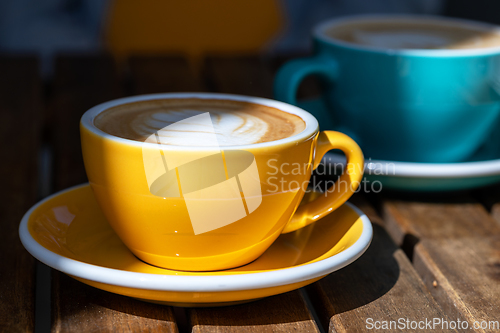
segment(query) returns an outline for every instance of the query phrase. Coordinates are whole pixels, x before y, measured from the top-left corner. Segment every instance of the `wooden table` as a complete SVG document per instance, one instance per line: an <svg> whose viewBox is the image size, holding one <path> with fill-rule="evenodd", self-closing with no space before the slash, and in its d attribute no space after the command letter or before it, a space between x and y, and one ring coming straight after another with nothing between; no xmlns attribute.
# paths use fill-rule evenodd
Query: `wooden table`
<svg viewBox="0 0 500 333"><path fill-rule="evenodd" d="M495 186L475 191L434 195L415 195L395 193L357 194L351 200L369 216L374 225L374 239L368 251L356 262L303 289L242 305L219 308L178 308L149 304L89 287L36 261L21 245L18 235L18 226L21 218L31 205L49 194L86 181L80 149L78 123L84 111L101 102L126 95L181 91L212 91L271 97L273 76L282 60L247 57L208 57L197 71L192 70L181 56L136 57L119 66L106 56L62 56L56 59L54 78L43 83L38 74L38 64L35 58L1 56L0 61L0 129L1 141L0 186L0 332L48 332L113 332L117 331L194 332L361 332L381 321L423 321L438 318L449 321L467 321L470 328L473 323L499 325L500 315L500 186ZM316 91L314 82L310 80L302 86L304 95Z"/></svg>

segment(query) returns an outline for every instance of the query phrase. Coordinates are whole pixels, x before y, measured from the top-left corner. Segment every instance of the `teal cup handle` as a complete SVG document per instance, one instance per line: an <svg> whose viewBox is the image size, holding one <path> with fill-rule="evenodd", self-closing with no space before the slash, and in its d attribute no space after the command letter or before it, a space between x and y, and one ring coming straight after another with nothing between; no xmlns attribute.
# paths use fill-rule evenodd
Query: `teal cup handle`
<svg viewBox="0 0 500 333"><path fill-rule="evenodd" d="M318 107L321 102L316 100L315 107L309 108L304 105L299 105L296 96L300 84L307 76L314 75L320 78L327 85L334 85L337 78L338 68L338 63L331 57L324 55L318 55L313 57L296 59L290 61L283 66L277 74L274 84L274 88L275 98L281 101L294 105L298 105L305 108L317 118L321 129L331 129L334 127L333 116L325 107ZM342 131L342 129L338 128L336 129Z"/></svg>
<svg viewBox="0 0 500 333"><path fill-rule="evenodd" d="M315 57L298 59L295 59L285 64L279 71L275 79L274 86L275 97L277 99L290 104L296 105L297 103L296 97L297 91L303 79L310 75L316 75L325 80L329 84L333 84L337 78L338 64L333 58L325 56L319 55Z"/></svg>

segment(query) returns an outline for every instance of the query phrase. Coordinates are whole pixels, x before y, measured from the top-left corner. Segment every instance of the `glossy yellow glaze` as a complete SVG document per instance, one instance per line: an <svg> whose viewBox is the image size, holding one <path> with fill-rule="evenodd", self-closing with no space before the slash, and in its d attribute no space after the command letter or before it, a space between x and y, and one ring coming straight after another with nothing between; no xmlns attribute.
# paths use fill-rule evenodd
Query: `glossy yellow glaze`
<svg viewBox="0 0 500 333"><path fill-rule="evenodd" d="M257 145L245 150L252 154L258 167L262 200L257 209L235 222L202 234L194 234L185 199L181 197L163 197L150 193L143 158L144 151L155 149L104 138L81 126L82 148L85 166L90 184L105 216L114 230L125 244L136 256L149 263L162 267L180 270L199 271L221 270L244 265L256 259L276 240L292 217L303 196L314 165L318 164L325 152L335 148L345 151L350 163L356 164L355 171L340 178L349 181L345 191L332 193L302 208L286 229L286 233L300 228L327 214L345 202L357 186L349 186L362 180L363 156L356 143L343 134L336 132L317 133L304 140L261 147ZM202 198L206 206L220 205L221 198ZM187 150L175 153L185 159L194 153ZM192 182L203 181L203 176L193 176ZM315 155L316 144L319 149Z"/></svg>
<svg viewBox="0 0 500 333"><path fill-rule="evenodd" d="M267 251L256 260L247 265L225 271L203 272L176 271L149 265L135 257L112 230L96 201L90 186L83 186L54 197L41 205L33 212L28 221L28 229L33 238L42 246L59 255L93 265L124 271L164 275L193 276L236 275L272 271L309 264L338 254L353 245L359 238L363 230L363 224L357 213L348 206L343 205L326 217L297 231L279 236ZM82 282L104 290L145 300L180 305L187 305L235 302L260 298L292 290L316 281L318 278L292 284L268 288L223 292L181 292L148 290L147 285L140 289L122 287L78 278ZM307 193L304 202L314 199L318 195Z"/></svg>

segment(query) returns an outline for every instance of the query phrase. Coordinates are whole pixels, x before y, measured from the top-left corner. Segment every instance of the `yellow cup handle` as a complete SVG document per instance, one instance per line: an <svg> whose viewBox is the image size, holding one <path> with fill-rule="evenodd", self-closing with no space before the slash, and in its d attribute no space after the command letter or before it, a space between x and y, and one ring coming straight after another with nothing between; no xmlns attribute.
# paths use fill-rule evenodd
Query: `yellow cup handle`
<svg viewBox="0 0 500 333"><path fill-rule="evenodd" d="M339 149L343 151L347 159L347 163L343 173L334 186L338 186L338 191L322 195L310 202L306 204L299 206L289 223L283 229L282 233L287 233L292 232L320 219L335 210L349 199L359 186L362 179L364 166L364 159L362 151L355 141L343 133L332 131L325 131L320 133L317 140L317 144L313 167L316 170L326 152L333 149ZM341 188L346 190L341 191Z"/></svg>

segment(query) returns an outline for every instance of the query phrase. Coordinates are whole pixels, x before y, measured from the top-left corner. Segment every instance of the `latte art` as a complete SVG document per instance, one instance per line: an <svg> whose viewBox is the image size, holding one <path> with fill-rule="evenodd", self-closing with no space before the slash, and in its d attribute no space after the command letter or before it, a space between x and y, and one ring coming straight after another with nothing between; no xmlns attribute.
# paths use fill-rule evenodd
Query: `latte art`
<svg viewBox="0 0 500 333"><path fill-rule="evenodd" d="M297 134L305 128L305 124L300 117L269 107L245 102L210 100L184 99L186 100L157 100L138 102L115 107L108 110L98 115L94 121L96 127L107 133L120 137L137 141L148 142L179 146L212 146L214 132L219 146L236 146L277 140ZM213 127L196 121L198 115L207 114L208 112Z"/></svg>

